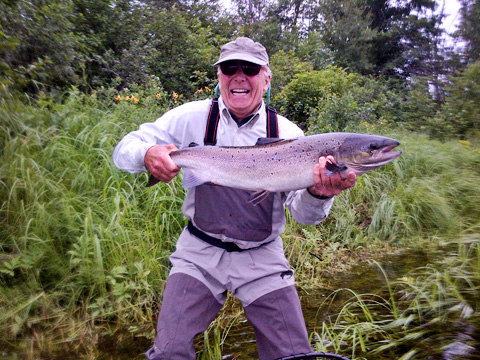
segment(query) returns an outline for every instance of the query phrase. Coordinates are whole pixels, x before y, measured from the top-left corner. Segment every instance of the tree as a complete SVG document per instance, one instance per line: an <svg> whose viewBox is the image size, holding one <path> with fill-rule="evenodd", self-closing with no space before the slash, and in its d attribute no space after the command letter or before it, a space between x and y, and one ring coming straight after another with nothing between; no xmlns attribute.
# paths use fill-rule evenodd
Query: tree
<svg viewBox="0 0 480 360"><path fill-rule="evenodd" d="M30 1L0 1L0 75L2 82L19 90L33 93L42 90L60 89L72 84L79 84L81 80L75 72L76 53L80 45L80 38L73 32L72 15L72 5L71 1L53 2L48 2L40 0Z"/></svg>
<svg viewBox="0 0 480 360"><path fill-rule="evenodd" d="M456 38L464 43L463 49L464 61L469 64L474 62L480 60L480 0L460 0L461 5L460 14L460 22L457 30L454 35Z"/></svg>
<svg viewBox="0 0 480 360"><path fill-rule="evenodd" d="M330 49L334 55L335 65L350 68L351 70L364 73L372 71L373 65L369 55L373 50L371 41L375 37L376 33L371 29L370 24L372 22L370 13L366 9L366 2L363 0L351 0L347 1L335 0L325 0L320 2L320 10L322 17L322 21L320 27L323 41Z"/></svg>
<svg viewBox="0 0 480 360"><path fill-rule="evenodd" d="M436 3L432 0L402 0L393 2L386 0L350 0L346 1L332 0L324 0L320 2L321 24L320 28L324 42L334 54L334 61L337 66L345 67L364 74L386 75L405 79L414 75L424 75L431 71L432 59L439 54L435 49L441 30L439 26L441 17L433 14Z"/></svg>
<svg viewBox="0 0 480 360"><path fill-rule="evenodd" d="M477 138L480 134L480 60L461 71L457 72L455 76L451 78L452 85L447 89L450 95L438 116L432 121L431 126L432 132L436 135L447 137L455 136L465 140L472 136Z"/></svg>

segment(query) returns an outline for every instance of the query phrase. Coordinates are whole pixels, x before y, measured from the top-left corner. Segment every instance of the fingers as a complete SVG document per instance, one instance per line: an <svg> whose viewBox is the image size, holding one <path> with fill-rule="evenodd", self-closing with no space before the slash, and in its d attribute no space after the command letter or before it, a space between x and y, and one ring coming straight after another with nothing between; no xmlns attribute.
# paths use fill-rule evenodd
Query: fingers
<svg viewBox="0 0 480 360"><path fill-rule="evenodd" d="M351 188L356 185L356 174L353 172L348 173L347 177L344 180L339 173L328 176L325 170L328 163L335 163L334 157L330 156L325 157L320 157L318 163L314 167L314 172L313 179L315 185L308 190L317 195L328 197L334 196L340 194L344 190Z"/></svg>
<svg viewBox="0 0 480 360"><path fill-rule="evenodd" d="M147 169L154 177L163 182L168 183L179 173L180 169L173 161L170 156L173 151L177 150L176 146L172 144L167 145L156 145L149 148L145 156L145 165Z"/></svg>

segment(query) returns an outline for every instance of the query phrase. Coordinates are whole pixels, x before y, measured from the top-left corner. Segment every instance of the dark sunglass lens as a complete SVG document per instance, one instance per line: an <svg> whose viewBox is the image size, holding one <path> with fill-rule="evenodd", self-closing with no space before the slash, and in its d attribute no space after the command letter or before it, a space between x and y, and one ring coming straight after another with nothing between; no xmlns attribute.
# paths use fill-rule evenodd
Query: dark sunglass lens
<svg viewBox="0 0 480 360"><path fill-rule="evenodd" d="M220 66L221 72L225 75L229 76L234 75L237 71L239 66L240 66L244 74L248 76L253 76L257 75L260 71L261 70L261 66L253 63L247 62L226 61L226 62L220 64Z"/></svg>
<svg viewBox="0 0 480 360"><path fill-rule="evenodd" d="M222 63L221 62L220 66L222 73L228 76L235 74L238 68L238 64L236 62L232 62L229 61Z"/></svg>
<svg viewBox="0 0 480 360"><path fill-rule="evenodd" d="M242 65L242 70L246 76L253 76L257 75L260 71L261 69L261 65L251 64L247 64L249 65Z"/></svg>

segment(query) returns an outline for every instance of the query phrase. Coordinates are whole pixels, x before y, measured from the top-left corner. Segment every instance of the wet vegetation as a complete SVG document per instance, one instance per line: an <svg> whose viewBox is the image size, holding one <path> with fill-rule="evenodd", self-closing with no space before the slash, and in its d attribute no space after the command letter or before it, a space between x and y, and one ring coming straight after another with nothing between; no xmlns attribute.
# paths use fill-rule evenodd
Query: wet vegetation
<svg viewBox="0 0 480 360"><path fill-rule="evenodd" d="M184 192L179 181L150 188L145 188L146 174L132 175L116 170L111 160L112 149L125 132L175 106L178 98L152 88L127 94L140 102L125 99L125 92L105 90L88 95L73 90L60 103L47 96L27 103L6 92L2 104L1 230L2 242L0 266L0 326L2 343L23 358L42 358L57 354L97 358L108 341L145 344L153 338L159 301L169 268L168 257L185 222L180 210ZM322 309L341 292L352 294L342 307L319 324L309 326L318 350L336 351L357 359L386 359L396 354L406 359L423 357L442 335L436 331L448 327L451 338L438 342L435 352L440 354L456 342L455 333L471 337L466 346L478 335L478 307L480 252L478 237L480 222L480 151L469 142L454 140L441 142L419 134L382 127L374 130L400 140L403 154L397 161L360 177L356 188L337 197L330 216L320 227L300 226L290 219L284 238L287 256L295 270L299 288L309 293L323 286L324 279L349 270L355 263L403 248L437 248L440 243L459 244L455 254L450 248L438 269L434 264L412 272L397 281L386 278L378 284L378 294L366 294L332 289ZM229 330L244 319L239 304L230 298L221 315L199 342L199 357L220 360L226 337L230 343ZM361 132L370 131L371 123L359 122L353 130Z"/></svg>
<svg viewBox="0 0 480 360"><path fill-rule="evenodd" d="M348 131L388 135L401 141L402 156L386 166L361 176L356 187L337 196L329 218L318 226L301 226L289 218L284 236L285 249L296 276L313 345L320 351L336 352L360 360L412 359L423 360L479 359L480 197L480 93L479 2L462 0L457 30L449 35L462 42L461 48L444 43L443 14L433 1L297 1L233 0L228 12L217 1L152 1L78 0L57 1L0 1L0 340L1 359L140 359L153 340L160 301L170 265L168 259L185 221L180 210L184 195L180 180L146 189L146 174L133 175L117 170L110 159L113 149L123 135L184 102L212 97L216 82L215 63L220 45L239 35L261 41L268 49L273 76L270 105L310 133ZM256 358L252 329L248 327L239 302L230 296L220 315L197 341L198 359ZM407 253L413 258L407 269L392 272L392 261L402 264ZM435 254L431 259L414 256L418 253Z"/></svg>

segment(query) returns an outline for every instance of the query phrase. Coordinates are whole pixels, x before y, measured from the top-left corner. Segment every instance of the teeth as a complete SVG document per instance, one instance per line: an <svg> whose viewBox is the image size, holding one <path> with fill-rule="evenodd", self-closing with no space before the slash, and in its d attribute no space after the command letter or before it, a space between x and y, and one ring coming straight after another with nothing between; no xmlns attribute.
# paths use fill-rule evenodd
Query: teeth
<svg viewBox="0 0 480 360"><path fill-rule="evenodd" d="M242 89L234 89L230 91L233 93L244 94L248 94L249 92L248 90Z"/></svg>

